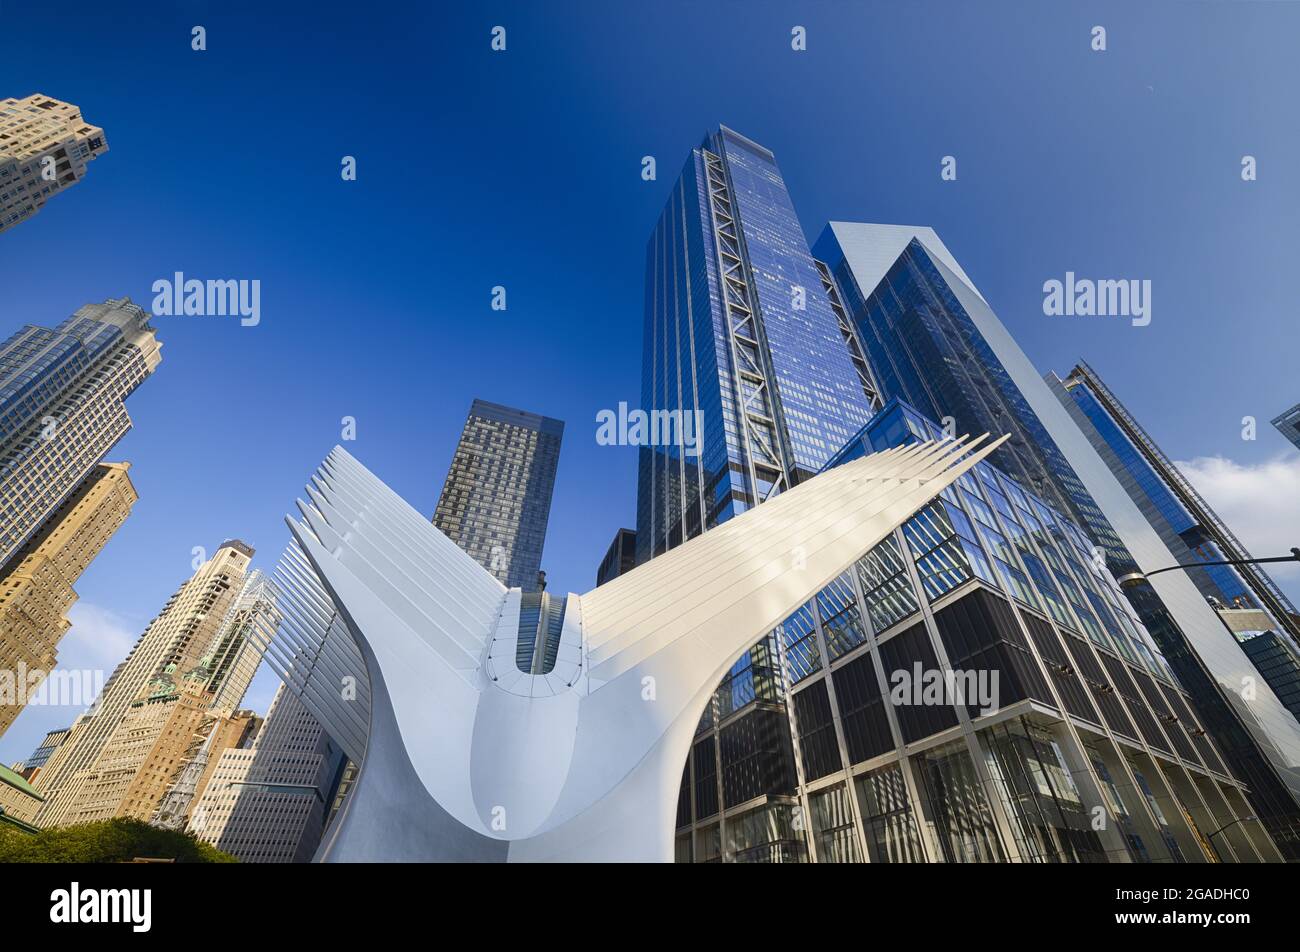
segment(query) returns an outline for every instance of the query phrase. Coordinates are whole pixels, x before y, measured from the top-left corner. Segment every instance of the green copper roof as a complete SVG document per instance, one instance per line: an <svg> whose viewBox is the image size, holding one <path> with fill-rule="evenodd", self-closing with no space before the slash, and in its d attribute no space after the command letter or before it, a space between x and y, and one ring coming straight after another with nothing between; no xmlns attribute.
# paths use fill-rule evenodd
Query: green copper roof
<svg viewBox="0 0 1300 952"><path fill-rule="evenodd" d="M6 766L0 763L0 781L9 785L43 802L45 798L34 789L22 776Z"/></svg>

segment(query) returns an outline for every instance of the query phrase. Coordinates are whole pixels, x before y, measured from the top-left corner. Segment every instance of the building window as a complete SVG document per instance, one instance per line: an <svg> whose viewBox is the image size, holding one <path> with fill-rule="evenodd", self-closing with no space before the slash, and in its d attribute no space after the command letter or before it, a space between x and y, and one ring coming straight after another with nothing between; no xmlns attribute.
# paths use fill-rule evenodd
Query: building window
<svg viewBox="0 0 1300 952"><path fill-rule="evenodd" d="M891 536L880 543L857 562L857 568L862 586L869 617L874 630L879 633L905 619L919 610L919 602L906 573L906 567L896 540Z"/></svg>
<svg viewBox="0 0 1300 952"><path fill-rule="evenodd" d="M923 791L927 824L932 828L945 862L960 863L1005 862L1006 857L996 830L992 814L965 741L957 741L922 753L914 760Z"/></svg>
<svg viewBox="0 0 1300 952"><path fill-rule="evenodd" d="M847 786L841 783L827 789L810 794L809 799L818 863L854 863L863 861L855 831Z"/></svg>
<svg viewBox="0 0 1300 952"><path fill-rule="evenodd" d="M911 810L906 784L900 765L894 764L870 772L856 778L855 783L863 818L870 861L874 863L915 863L926 862L915 820Z"/></svg>
<svg viewBox="0 0 1300 952"><path fill-rule="evenodd" d="M728 856L732 861L740 863L800 863L806 861L806 848L800 835L795 832L793 805L777 803L762 807L727 819Z"/></svg>

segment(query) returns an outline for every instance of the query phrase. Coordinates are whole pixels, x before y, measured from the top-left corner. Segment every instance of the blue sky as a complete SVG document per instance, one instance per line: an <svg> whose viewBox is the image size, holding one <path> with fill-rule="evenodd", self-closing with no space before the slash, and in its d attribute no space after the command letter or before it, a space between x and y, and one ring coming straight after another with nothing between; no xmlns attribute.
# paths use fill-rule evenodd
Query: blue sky
<svg viewBox="0 0 1300 952"><path fill-rule="evenodd" d="M1294 493L1281 505L1263 502L1263 490L1300 489L1300 459L1267 422L1298 399L1293 278L1300 225L1300 125L1294 120L1300 7L1280 4L804 3L490 3L395 11L394 5L136 4L130 16L88 3L59 4L22 30L0 33L0 96L42 93L77 103L110 143L84 182L0 239L0 335L28 322L53 326L83 303L126 294L148 307L153 280L172 275L261 280L262 324L243 328L235 318L158 317L164 363L127 403L136 428L108 457L129 460L141 498L129 520L83 577L62 663L111 669L190 569L191 549L242 537L270 568L288 536L282 520L312 470L339 438L341 417L356 417L358 439L347 447L422 512L431 513L470 401L479 396L567 421L544 565L554 589L585 591L616 528L634 523L634 450L595 444L595 412L639 399L644 244L687 151L721 122L773 148L811 239L829 218L933 225L1040 369L1063 372L1087 358L1175 459L1194 460L1207 494L1251 546L1300 545ZM1152 280L1152 323L1143 329L1120 320L1045 318L1041 285L1065 274ZM30 708L0 741L0 762L24 758L47 729L70 722L76 711ZM264 711L275 682L263 672L247 702ZM1259 181L1241 181L1241 157L1257 156ZM358 158L358 181L340 180L341 156ZM641 181L643 155L657 157L660 180ZM958 181L940 181L943 155L957 157ZM207 27L208 50L190 50L192 25ZM1106 26L1108 51L1091 51L1089 30ZM807 27L807 52L790 50L792 26ZM507 27L507 52L490 51L490 30ZM1244 415L1259 419L1258 440L1241 440ZM494 285L507 287L507 311L490 310ZM0 0L0 22L29 8Z"/></svg>

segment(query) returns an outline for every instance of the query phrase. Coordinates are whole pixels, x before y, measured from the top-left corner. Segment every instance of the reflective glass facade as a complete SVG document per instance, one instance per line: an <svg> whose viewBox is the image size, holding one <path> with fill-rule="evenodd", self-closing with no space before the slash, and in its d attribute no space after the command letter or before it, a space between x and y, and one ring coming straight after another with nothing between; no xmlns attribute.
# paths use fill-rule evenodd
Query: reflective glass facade
<svg viewBox="0 0 1300 952"><path fill-rule="evenodd" d="M676 411L698 419L698 444L691 453L683 441L641 447L639 458L636 545L640 564L811 477L871 416L873 395L864 364L845 343L847 322L813 257L773 154L760 145L723 126L690 154L647 245L642 405L647 412ZM721 857L801 859L806 847L785 836L785 817L795 806L796 772L787 720L786 670L801 678L822 664L808 608L801 616L806 637L788 648L789 666L780 664L773 639L764 640L736 664L704 717L683 793L683 814L696 820L678 849L699 862ZM744 810L746 833L736 841L730 820L724 837L719 811ZM843 633L845 651L857 636L849 625Z"/></svg>
<svg viewBox="0 0 1300 952"><path fill-rule="evenodd" d="M84 306L53 330L27 324L0 345L0 568L20 549L71 494L110 448L131 428L124 400L160 363L160 348L146 312L126 299Z"/></svg>
<svg viewBox="0 0 1300 952"><path fill-rule="evenodd" d="M1259 827L1241 819L1250 814L1240 785L1230 775L1161 654L1110 575L1093 562L1091 542L1078 526L994 467L981 463L798 609L725 679L701 725L679 799L677 853L679 861L954 862L1169 862L1276 857ZM746 712L786 699L791 747L771 742L786 770L768 776L767 800L745 801L759 787L729 788L724 776L739 769L738 746L717 740L746 720ZM942 436L938 428L912 408L893 400L829 462L830 467L884 448ZM899 687L919 671L954 682L980 673L997 690L925 695ZM776 820L791 810L796 821L776 847L770 837L758 853L741 847L731 825L788 830ZM1246 827L1226 845L1219 826Z"/></svg>
<svg viewBox="0 0 1300 952"><path fill-rule="evenodd" d="M1000 470L1080 526L1116 577L1127 577L1124 595L1198 704L1198 713L1251 791L1252 803L1290 859L1300 860L1300 773L1296 772L1300 738L1294 719L1270 692L1255 705L1242 695L1238 673L1251 667L1224 630L1199 614L1204 606L1180 601L1167 604L1140 572L1138 563L1051 433L1030 401L1052 396L1011 340L932 230L833 222L818 241L815 254L831 269L883 396L903 399L931 419L950 422L952 433L1008 435L994 459ZM1056 419L1060 440L1075 440L1091 451L1078 427ZM1022 570L1030 576L1056 577L1053 565L1029 559ZM1073 592L1063 589L1045 603L1048 610L1065 610ZM1147 540L1130 521L1126 527L1150 555L1159 533ZM997 566L1008 585L1020 586L1019 578ZM1023 360L1014 365L1020 377L1013 379L1003 358Z"/></svg>
<svg viewBox="0 0 1300 952"><path fill-rule="evenodd" d="M1171 461L1164 455L1092 368L1080 363L1064 381L1048 378L1089 439L1117 475L1121 483L1180 564L1250 558L1250 555ZM1282 660L1296 655L1300 624L1295 608L1260 565L1208 566L1187 569L1187 575L1210 604L1220 611L1251 662L1290 712L1300 720L1300 683L1294 666Z"/></svg>
<svg viewBox="0 0 1300 952"><path fill-rule="evenodd" d="M643 407L700 412L700 453L688 456L680 445L642 447L638 475L638 562L644 562L839 461L936 432L923 414L955 418L956 432L1014 432L993 465L975 470L827 586L736 664L701 720L679 797L676 854L681 861L1169 861L1210 856L1203 835L1246 815L1245 801L1150 634L1095 552L1124 548L948 285L946 271L916 241L889 260L887 281L869 282L877 324L865 319L869 301L833 244L810 257L772 153L724 127L691 155L647 247ZM997 674L1000 694L992 710L967 693L939 703L894 703L891 676L912 671ZM1211 847L1246 858L1274 850L1260 830L1235 822L1232 844ZM1080 804L1105 809L1115 822L1103 833L1081 823ZM879 395L900 397L917 405L878 412ZM740 766L763 782L737 785ZM1063 757L1073 787L1059 776Z"/></svg>
<svg viewBox="0 0 1300 952"><path fill-rule="evenodd" d="M1180 563L1248 558L1249 554L1174 466L1140 427L1092 368L1080 363L1059 386L1068 395L1085 434L1120 477L1121 484L1134 499ZM1187 572L1202 594L1220 607L1272 611L1276 625L1292 634L1300 633L1289 617L1297 612L1260 566L1208 566Z"/></svg>
<svg viewBox="0 0 1300 952"><path fill-rule="evenodd" d="M700 414L699 453L687 453L681 443L640 448L637 514L638 563L644 562L812 475L871 415L871 401L852 359L772 152L723 126L691 153L647 245L642 408Z"/></svg>
<svg viewBox="0 0 1300 952"><path fill-rule="evenodd" d="M1284 437L1300 449L1300 404L1298 404L1272 420L1272 423Z"/></svg>
<svg viewBox="0 0 1300 952"><path fill-rule="evenodd" d="M533 592L539 589L539 574L564 425L561 421L480 400L474 400L432 520L437 527L506 586Z"/></svg>

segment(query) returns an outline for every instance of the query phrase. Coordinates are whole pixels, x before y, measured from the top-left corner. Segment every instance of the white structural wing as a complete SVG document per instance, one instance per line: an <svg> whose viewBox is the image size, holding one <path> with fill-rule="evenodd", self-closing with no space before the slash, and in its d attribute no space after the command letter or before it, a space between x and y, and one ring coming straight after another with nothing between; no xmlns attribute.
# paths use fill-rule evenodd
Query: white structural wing
<svg viewBox="0 0 1300 952"><path fill-rule="evenodd" d="M290 549L310 574L282 592L286 617L303 617L316 635L350 629L365 665L370 721L358 782L319 856L328 860L465 859L496 860L669 860L677 790L694 728L721 676L745 650L1000 444L981 439L918 444L873 454L824 473L587 594L542 604L542 629L550 618L553 660L545 671L516 663L521 637L538 629L538 597L507 589L344 450L336 447L316 473L290 526L296 545ZM330 672L305 689L327 695Z"/></svg>

